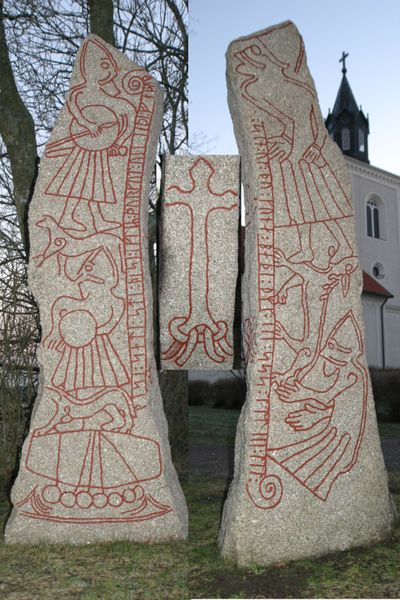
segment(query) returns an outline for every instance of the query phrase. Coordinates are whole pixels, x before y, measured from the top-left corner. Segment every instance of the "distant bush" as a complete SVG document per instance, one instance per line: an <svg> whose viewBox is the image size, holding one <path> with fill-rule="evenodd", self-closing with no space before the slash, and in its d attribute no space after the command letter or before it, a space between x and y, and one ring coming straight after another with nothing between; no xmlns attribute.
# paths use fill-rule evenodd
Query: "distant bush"
<svg viewBox="0 0 400 600"><path fill-rule="evenodd" d="M222 379L215 383L213 387L214 403L214 408L240 409L245 401L246 391L246 385L244 380L233 377L229 379Z"/></svg>
<svg viewBox="0 0 400 600"><path fill-rule="evenodd" d="M400 422L400 369L388 369L384 370L370 369L371 380L372 384L378 420L383 421Z"/></svg>
<svg viewBox="0 0 400 600"><path fill-rule="evenodd" d="M189 379L189 383L188 386L189 390L188 395L189 401L189 405L196 406L206 406L213 407L213 401L211 387L209 381L200 379Z"/></svg>
<svg viewBox="0 0 400 600"><path fill-rule="evenodd" d="M195 379L189 380L189 404L193 406L206 406L215 408L240 409L245 401L246 387L244 380L233 375L227 377L226 375L215 382L210 382L204 379Z"/></svg>

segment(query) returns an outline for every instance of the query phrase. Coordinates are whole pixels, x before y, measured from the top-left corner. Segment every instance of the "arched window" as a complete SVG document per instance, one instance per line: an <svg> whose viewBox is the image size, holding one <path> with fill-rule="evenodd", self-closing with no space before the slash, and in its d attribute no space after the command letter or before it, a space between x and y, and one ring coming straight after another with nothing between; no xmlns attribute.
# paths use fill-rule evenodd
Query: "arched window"
<svg viewBox="0 0 400 600"><path fill-rule="evenodd" d="M349 128L345 127L342 130L341 134L342 140L342 149L343 151L348 150L350 150L350 132Z"/></svg>
<svg viewBox="0 0 400 600"><path fill-rule="evenodd" d="M371 195L368 199L366 205L366 224L367 236L372 237L378 239L385 239L385 229L384 208L383 201L379 197L375 195Z"/></svg>

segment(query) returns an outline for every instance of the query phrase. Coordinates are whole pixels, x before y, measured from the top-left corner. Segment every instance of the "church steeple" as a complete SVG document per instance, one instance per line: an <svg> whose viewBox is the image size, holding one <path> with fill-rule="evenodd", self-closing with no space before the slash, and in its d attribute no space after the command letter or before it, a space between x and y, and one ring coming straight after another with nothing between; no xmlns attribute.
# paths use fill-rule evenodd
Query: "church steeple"
<svg viewBox="0 0 400 600"><path fill-rule="evenodd" d="M368 145L369 123L368 119L356 102L346 75L347 71L346 66L346 60L348 53L343 52L340 61L342 64L342 80L338 92L332 113L330 111L326 119L325 123L329 133L339 146L344 154L355 158L361 161L369 163L368 154Z"/></svg>

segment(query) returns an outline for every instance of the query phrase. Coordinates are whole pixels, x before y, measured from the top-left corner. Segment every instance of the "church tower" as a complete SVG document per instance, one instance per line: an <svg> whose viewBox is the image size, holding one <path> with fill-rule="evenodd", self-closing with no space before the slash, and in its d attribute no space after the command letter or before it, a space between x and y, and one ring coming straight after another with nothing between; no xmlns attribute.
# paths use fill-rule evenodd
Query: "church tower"
<svg viewBox="0 0 400 600"><path fill-rule="evenodd" d="M368 145L369 123L368 119L356 102L346 75L347 70L345 62L348 55L343 52L342 57L339 62L343 62L342 71L343 77L338 92L332 113L330 111L325 121L326 126L330 135L339 146L343 153L364 162L369 163L368 154Z"/></svg>

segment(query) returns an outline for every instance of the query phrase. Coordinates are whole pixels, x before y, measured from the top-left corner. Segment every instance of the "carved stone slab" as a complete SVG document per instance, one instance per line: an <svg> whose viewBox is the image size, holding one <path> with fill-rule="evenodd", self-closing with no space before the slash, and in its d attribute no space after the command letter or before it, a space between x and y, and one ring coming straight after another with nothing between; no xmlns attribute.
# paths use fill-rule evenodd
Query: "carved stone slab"
<svg viewBox="0 0 400 600"><path fill-rule="evenodd" d="M287 22L232 42L227 53L229 102L242 160L247 222L243 290L243 336L247 375L248 396L239 421L236 445L235 475L225 507L220 535L221 554L242 564L264 564L322 554L380 540L391 531L393 512L379 441L373 399L365 356L360 300L361 274L356 251L350 181L342 154L326 133L312 77L308 70L302 38L293 23Z"/></svg>
<svg viewBox="0 0 400 600"><path fill-rule="evenodd" d="M160 328L162 367L166 369L231 369L233 365L233 325L238 256L239 192L239 156L179 156L165 156L164 167L164 184L162 208L160 290Z"/></svg>
<svg viewBox="0 0 400 600"><path fill-rule="evenodd" d="M10 543L60 542L79 543L120 539L151 542L186 537L186 506L170 457L166 422L163 412L152 348L152 299L148 262L147 239L148 184L154 163L162 116L163 98L158 85L149 74L95 36L90 35L84 42L78 54L67 101L46 147L29 215L31 254L29 273L30 286L39 304L43 334L40 348L41 382L28 437L24 444L19 474L12 492L13 511L6 530L6 541Z"/></svg>

